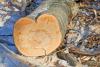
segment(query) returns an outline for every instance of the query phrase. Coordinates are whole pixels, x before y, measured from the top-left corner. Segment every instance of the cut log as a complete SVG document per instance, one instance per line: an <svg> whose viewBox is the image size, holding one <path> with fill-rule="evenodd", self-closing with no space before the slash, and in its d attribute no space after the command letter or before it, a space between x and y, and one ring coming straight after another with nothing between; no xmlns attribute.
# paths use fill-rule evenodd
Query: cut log
<svg viewBox="0 0 100 67"><path fill-rule="evenodd" d="M15 23L14 30L14 40L15 44L19 51L20 52L24 55L27 56L38 56L47 55L54 51L55 49L59 47L64 38L66 31L66 27L69 21L69 17L71 14L69 6L62 1L60 3L59 0L47 0L49 1L45 1L40 7L35 10L37 11L35 11L28 16L20 19ZM48 10L45 10L46 9Z"/></svg>

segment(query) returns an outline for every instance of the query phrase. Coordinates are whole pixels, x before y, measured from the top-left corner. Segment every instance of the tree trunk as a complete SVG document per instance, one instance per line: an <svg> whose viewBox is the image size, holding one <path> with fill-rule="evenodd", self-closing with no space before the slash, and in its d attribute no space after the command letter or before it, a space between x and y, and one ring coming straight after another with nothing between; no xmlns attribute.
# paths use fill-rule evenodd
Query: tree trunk
<svg viewBox="0 0 100 67"><path fill-rule="evenodd" d="M69 5L67 4L66 0L46 0L48 1L44 1L40 6L41 7L39 7L29 15L26 17L19 19L16 23L14 27L14 38L15 44L18 49L23 55L28 56L38 56L47 55L54 51L57 47L58 48L64 38L66 31L66 27L70 19L70 17L72 13L71 14L71 9Z"/></svg>

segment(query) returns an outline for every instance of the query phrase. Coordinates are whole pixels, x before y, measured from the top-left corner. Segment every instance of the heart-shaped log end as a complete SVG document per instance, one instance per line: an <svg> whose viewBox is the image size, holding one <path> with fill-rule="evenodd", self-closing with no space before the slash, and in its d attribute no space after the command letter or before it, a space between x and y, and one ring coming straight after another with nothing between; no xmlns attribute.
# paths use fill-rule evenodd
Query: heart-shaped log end
<svg viewBox="0 0 100 67"><path fill-rule="evenodd" d="M47 55L54 51L57 47L58 48L61 43L62 39L62 35L59 23L56 17L52 15L48 14L42 14L44 15L40 15L37 19L37 21L36 21L32 19L27 17L19 19L15 24L14 29L14 41L16 46L20 53L21 53L26 56L38 56Z"/></svg>

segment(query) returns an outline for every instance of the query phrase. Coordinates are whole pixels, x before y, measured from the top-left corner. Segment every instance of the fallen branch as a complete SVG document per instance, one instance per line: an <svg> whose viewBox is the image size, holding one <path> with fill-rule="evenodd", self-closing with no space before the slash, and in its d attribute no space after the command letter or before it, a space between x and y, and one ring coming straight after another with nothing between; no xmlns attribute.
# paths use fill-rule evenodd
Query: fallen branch
<svg viewBox="0 0 100 67"><path fill-rule="evenodd" d="M85 56L96 56L100 55L100 51L99 50L97 51L89 52L83 51L85 52L81 51L80 50L80 49L76 47L71 47L70 49L69 47L69 52L72 53Z"/></svg>

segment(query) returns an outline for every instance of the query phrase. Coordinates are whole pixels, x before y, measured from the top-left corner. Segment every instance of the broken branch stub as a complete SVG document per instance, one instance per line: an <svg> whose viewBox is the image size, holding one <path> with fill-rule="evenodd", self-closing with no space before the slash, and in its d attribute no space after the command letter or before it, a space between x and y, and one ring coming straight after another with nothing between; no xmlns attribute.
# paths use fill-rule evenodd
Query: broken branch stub
<svg viewBox="0 0 100 67"><path fill-rule="evenodd" d="M19 51L20 52L24 55L27 56L40 56L47 55L54 51L55 49L59 47L61 43L64 38L66 31L66 27L70 19L71 11L70 6L68 6L66 2L64 1L66 0L46 0L48 1L44 1L36 10L26 17L20 19L15 23L14 30L14 40L15 44Z"/></svg>

